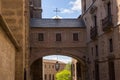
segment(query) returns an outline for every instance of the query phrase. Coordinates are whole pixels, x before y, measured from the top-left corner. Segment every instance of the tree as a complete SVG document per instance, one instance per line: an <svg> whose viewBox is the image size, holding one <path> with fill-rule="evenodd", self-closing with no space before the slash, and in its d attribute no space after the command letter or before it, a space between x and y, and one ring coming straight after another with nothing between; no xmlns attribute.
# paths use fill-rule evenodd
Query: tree
<svg viewBox="0 0 120 80"><path fill-rule="evenodd" d="M65 70L67 70L71 71L71 63L69 62L67 65L66 63Z"/></svg>
<svg viewBox="0 0 120 80"><path fill-rule="evenodd" d="M56 74L56 80L71 80L71 72L68 70L63 70L59 72Z"/></svg>

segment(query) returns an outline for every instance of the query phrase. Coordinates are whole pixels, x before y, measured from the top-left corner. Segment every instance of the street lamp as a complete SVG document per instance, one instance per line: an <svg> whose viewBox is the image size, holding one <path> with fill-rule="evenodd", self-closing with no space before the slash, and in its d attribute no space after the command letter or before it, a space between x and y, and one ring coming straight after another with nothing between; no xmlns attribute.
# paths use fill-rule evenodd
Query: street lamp
<svg viewBox="0 0 120 80"><path fill-rule="evenodd" d="M55 64L55 68L57 72L58 71L60 67L60 63L58 63L58 60Z"/></svg>

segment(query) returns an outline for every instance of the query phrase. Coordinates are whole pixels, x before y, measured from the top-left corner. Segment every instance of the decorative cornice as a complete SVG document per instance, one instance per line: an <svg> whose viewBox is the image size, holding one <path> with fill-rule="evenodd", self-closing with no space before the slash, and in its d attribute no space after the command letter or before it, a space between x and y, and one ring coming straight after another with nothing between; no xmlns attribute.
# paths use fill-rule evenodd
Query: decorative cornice
<svg viewBox="0 0 120 80"><path fill-rule="evenodd" d="M17 41L10 30L7 24L6 23L6 22L0 13L0 26L1 24L0 28L1 26L2 28L5 32L8 37L14 46L15 46L16 50L20 50L19 43L18 45Z"/></svg>
<svg viewBox="0 0 120 80"><path fill-rule="evenodd" d="M98 63L106 63L107 62L120 60L120 58L116 58L114 54L110 55L106 58L107 59L101 60L98 59L98 61L97 59Z"/></svg>

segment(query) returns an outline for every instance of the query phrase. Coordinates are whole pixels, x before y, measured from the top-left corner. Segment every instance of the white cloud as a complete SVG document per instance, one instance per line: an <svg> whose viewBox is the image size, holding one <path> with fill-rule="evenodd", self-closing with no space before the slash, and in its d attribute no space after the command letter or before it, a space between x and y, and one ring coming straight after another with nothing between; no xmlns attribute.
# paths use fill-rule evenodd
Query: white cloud
<svg viewBox="0 0 120 80"><path fill-rule="evenodd" d="M67 9L63 9L61 13L73 13L73 10Z"/></svg>
<svg viewBox="0 0 120 80"><path fill-rule="evenodd" d="M42 58L45 59L52 60L56 60L66 63L71 62L71 59L73 58L66 56L56 55L52 55L50 56L46 56Z"/></svg>
<svg viewBox="0 0 120 80"><path fill-rule="evenodd" d="M58 16L53 16L52 19L62 19L62 17L57 15Z"/></svg>
<svg viewBox="0 0 120 80"><path fill-rule="evenodd" d="M62 8L61 13L69 13L69 14L74 12L75 11L79 11L80 13L81 9L81 0L76 0L74 1L70 1L69 4L73 7L71 7L67 9L63 9Z"/></svg>
<svg viewBox="0 0 120 80"><path fill-rule="evenodd" d="M70 3L71 5L72 3L72 8L70 9L80 11L81 9L81 0L77 0L73 2L72 0Z"/></svg>

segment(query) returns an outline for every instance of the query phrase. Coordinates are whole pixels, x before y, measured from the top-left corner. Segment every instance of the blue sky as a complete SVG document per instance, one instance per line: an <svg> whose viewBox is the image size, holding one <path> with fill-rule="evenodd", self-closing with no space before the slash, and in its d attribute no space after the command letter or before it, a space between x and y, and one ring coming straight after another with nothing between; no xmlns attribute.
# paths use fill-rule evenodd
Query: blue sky
<svg viewBox="0 0 120 80"><path fill-rule="evenodd" d="M66 63L71 62L71 60L72 58L67 56L57 55L50 55L52 56L47 56L43 57L43 59L54 60L62 61L62 62Z"/></svg>
<svg viewBox="0 0 120 80"><path fill-rule="evenodd" d="M58 16L62 17L63 18L77 18L81 13L81 0L42 0L42 10L43 8L42 17L45 18L54 18L52 17L56 16L56 12L54 12L54 11L57 7L59 11L60 9L60 12L58 12ZM43 58L46 59L57 60L57 57L58 57L58 60L61 61L65 62L66 63L71 61L71 58L66 56L58 56L58 55L56 56L57 55L53 55L51 56L47 56Z"/></svg>
<svg viewBox="0 0 120 80"><path fill-rule="evenodd" d="M42 7L43 11L42 14L43 18L51 18L57 15L56 14L54 11L57 7L60 11L58 14L58 16L59 16L63 18L77 18L81 13L81 0L42 0Z"/></svg>

